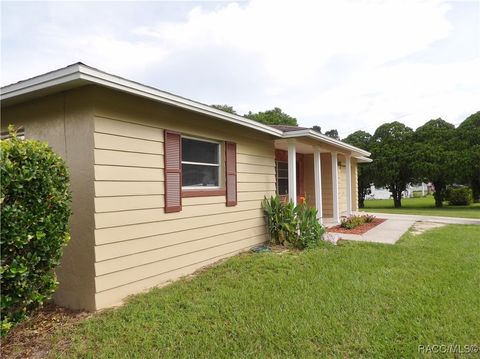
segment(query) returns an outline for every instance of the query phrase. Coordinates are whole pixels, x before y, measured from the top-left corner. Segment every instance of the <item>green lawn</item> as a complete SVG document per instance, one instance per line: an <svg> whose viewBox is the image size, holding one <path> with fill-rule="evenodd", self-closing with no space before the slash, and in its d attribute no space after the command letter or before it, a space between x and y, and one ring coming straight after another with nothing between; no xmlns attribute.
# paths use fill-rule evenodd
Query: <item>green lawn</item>
<svg viewBox="0 0 480 359"><path fill-rule="evenodd" d="M330 245L304 252L249 254L237 256L215 267L205 270L193 279L180 281L166 287L133 297L125 306L95 316L72 329L58 333L52 343L54 350L53 356L91 358L219 358L337 357L348 358L365 357L392 358L417 356L418 345L437 344L480 345L480 226L449 226L432 230L417 237L408 234L396 245L388 245L347 242L335 247ZM66 338L71 342L65 347Z"/></svg>
<svg viewBox="0 0 480 359"><path fill-rule="evenodd" d="M408 214L417 215L438 216L453 217L476 218L480 218L480 203L476 203L469 206L450 206L445 203L443 208L435 208L433 196L428 196L424 198L408 198L402 199L402 208L394 208L393 203L393 199L365 200L365 208L359 210L363 211L381 213Z"/></svg>

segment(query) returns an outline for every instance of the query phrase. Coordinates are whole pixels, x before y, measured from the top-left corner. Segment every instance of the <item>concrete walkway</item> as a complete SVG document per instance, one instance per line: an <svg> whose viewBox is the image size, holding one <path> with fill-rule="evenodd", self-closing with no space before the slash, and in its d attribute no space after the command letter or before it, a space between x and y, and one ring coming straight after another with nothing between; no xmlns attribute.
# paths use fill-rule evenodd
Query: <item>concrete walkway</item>
<svg viewBox="0 0 480 359"><path fill-rule="evenodd" d="M377 217L387 219L386 221L375 227L362 235L335 233L341 239L357 241L372 242L377 243L392 244L396 243L405 232L416 222L429 222L445 224L467 224L480 225L480 220L463 218L441 217L427 216L394 214L374 213L367 213ZM366 212L361 212L357 214L366 214Z"/></svg>
<svg viewBox="0 0 480 359"><path fill-rule="evenodd" d="M467 224L480 225L480 219L463 218L432 216L415 215L397 214L378 213L362 212L358 212L355 214L368 214L373 215L379 218L405 220L421 221L438 223L447 224Z"/></svg>

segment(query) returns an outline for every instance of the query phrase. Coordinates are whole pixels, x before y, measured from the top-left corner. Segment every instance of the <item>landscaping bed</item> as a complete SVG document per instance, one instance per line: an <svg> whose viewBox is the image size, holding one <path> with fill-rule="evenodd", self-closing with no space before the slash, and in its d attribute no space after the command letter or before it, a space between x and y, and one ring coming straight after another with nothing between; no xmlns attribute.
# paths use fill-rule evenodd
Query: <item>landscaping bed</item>
<svg viewBox="0 0 480 359"><path fill-rule="evenodd" d="M37 310L27 319L17 325L2 339L1 352L1 357L11 359L42 358L48 355L52 345L53 334L61 328L66 331L77 323L92 315L91 313L76 311L60 307L52 303L49 303ZM61 341L55 340L57 347L61 347Z"/></svg>
<svg viewBox="0 0 480 359"><path fill-rule="evenodd" d="M361 235L365 233L380 224L387 220L386 219L376 218L371 222L362 224L361 224L356 227L351 229L345 228L344 228L340 225L335 226L327 229L328 232L338 233L351 234Z"/></svg>

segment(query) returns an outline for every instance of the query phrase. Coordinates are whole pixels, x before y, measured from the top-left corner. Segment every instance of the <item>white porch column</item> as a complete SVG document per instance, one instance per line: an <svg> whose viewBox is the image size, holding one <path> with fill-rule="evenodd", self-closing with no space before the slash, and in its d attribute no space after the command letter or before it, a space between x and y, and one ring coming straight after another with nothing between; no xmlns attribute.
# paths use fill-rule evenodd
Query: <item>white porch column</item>
<svg viewBox="0 0 480 359"><path fill-rule="evenodd" d="M352 187L351 166L351 155L349 154L347 155L346 156L346 190L347 210L347 214L349 217L352 213Z"/></svg>
<svg viewBox="0 0 480 359"><path fill-rule="evenodd" d="M317 212L317 217L320 223L323 224L322 192L321 175L321 162L320 147L314 147L314 175L315 197L315 201Z"/></svg>
<svg viewBox="0 0 480 359"><path fill-rule="evenodd" d="M333 151L332 153L331 151L332 169L332 182L333 204L333 219L337 224L340 220L340 217L338 201L339 197L338 188L338 163L337 152Z"/></svg>
<svg viewBox="0 0 480 359"><path fill-rule="evenodd" d="M295 140L289 140L288 143L288 195L290 200L296 205L297 204L296 181L296 145Z"/></svg>

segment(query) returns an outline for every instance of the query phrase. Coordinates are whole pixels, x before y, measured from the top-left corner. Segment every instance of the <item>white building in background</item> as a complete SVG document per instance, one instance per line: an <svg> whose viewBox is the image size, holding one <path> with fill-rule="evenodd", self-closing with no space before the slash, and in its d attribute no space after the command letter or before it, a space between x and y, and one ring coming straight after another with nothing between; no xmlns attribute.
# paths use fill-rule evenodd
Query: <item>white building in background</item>
<svg viewBox="0 0 480 359"><path fill-rule="evenodd" d="M414 192L421 192L422 197L428 194L432 193L433 188L432 184L428 183L422 183L420 184L408 185L406 190L402 194L402 198L409 198L414 197ZM376 188L372 183L371 189L371 193L365 197L368 199L388 199L392 198L390 191L386 188L382 187Z"/></svg>

